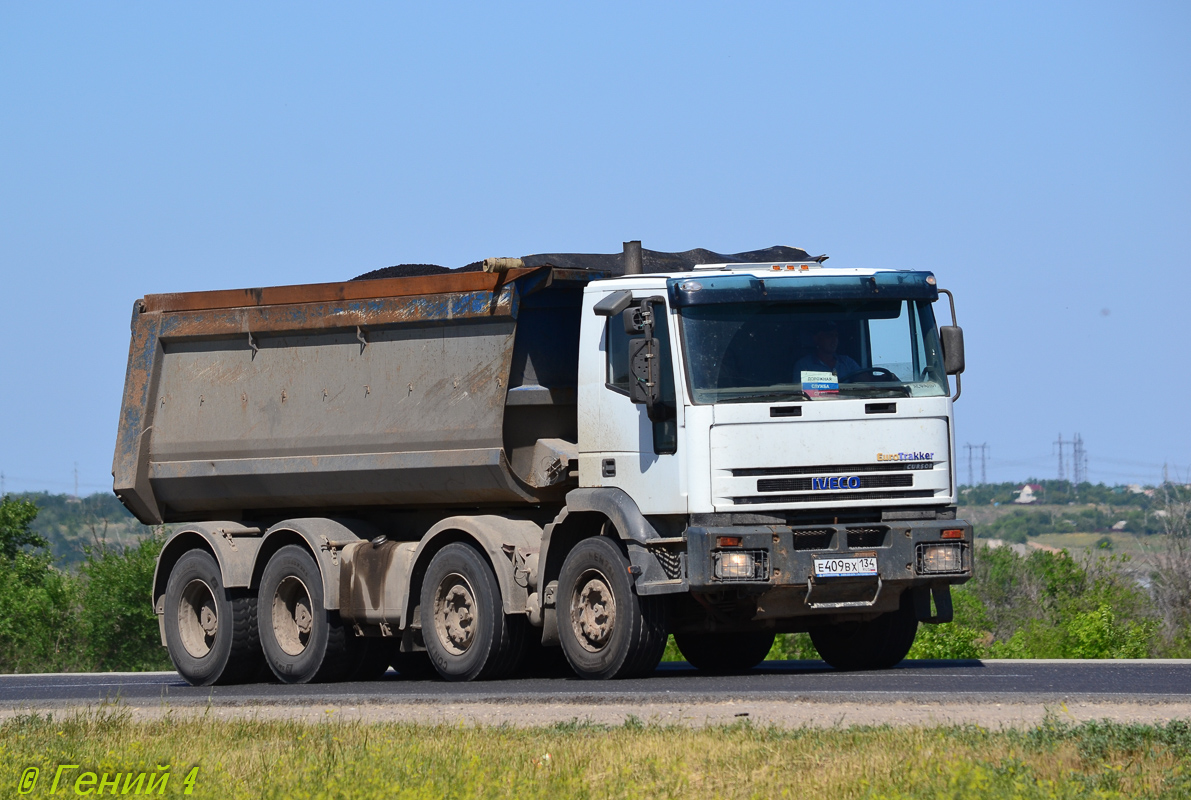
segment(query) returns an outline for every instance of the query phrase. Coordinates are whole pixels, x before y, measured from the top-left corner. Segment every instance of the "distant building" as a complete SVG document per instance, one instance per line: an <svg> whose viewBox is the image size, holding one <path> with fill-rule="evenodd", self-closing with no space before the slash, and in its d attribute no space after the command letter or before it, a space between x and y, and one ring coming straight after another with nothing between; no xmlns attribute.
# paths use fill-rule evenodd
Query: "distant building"
<svg viewBox="0 0 1191 800"><path fill-rule="evenodd" d="M1036 492L1040 492L1043 488L1038 484L1027 484L1017 489L1018 496L1012 501L1017 504L1031 504L1037 502Z"/></svg>

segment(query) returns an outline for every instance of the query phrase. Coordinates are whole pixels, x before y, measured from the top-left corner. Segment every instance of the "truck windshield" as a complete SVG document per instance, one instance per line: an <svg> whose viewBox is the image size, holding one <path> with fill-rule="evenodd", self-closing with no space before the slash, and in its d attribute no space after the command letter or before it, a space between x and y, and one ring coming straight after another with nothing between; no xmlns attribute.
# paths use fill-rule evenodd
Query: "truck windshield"
<svg viewBox="0 0 1191 800"><path fill-rule="evenodd" d="M691 395L698 404L799 399L821 400L910 396L942 396L949 395L931 303L925 300L847 299L821 302L751 302L692 305L680 309L682 340Z"/></svg>

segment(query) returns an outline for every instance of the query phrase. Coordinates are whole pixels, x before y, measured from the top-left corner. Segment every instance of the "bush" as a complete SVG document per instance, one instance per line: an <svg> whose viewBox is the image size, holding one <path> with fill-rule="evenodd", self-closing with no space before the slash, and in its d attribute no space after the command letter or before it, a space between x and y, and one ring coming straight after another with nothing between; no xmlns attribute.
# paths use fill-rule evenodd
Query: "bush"
<svg viewBox="0 0 1191 800"><path fill-rule="evenodd" d="M164 544L160 537L152 537L125 551L103 547L89 550L80 571L84 578L80 614L80 622L87 644L87 659L92 669L134 671L169 668L170 664L166 651L161 647L158 623L152 608L150 595L156 560Z"/></svg>
<svg viewBox="0 0 1191 800"><path fill-rule="evenodd" d="M22 672L161 669L170 665L159 640L158 627L149 600L154 564L162 545L161 537L153 537L127 549L100 546L88 550L78 573L56 569L46 549L47 541L29 529L38 509L34 504L5 497L0 500L0 672Z"/></svg>

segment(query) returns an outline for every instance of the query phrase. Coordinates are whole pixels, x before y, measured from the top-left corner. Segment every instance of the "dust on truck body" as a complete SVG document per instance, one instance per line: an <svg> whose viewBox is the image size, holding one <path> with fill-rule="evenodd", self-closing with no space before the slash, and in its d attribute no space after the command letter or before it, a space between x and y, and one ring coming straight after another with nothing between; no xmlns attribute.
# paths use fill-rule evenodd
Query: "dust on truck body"
<svg viewBox="0 0 1191 800"><path fill-rule="evenodd" d="M434 670L451 680L501 677L562 652L571 668L586 679L645 675L657 667L670 632L691 664L713 673L746 670L763 660L776 633L807 631L825 661L845 670L890 667L906 656L919 624L950 620L950 587L972 575L972 527L956 518L952 400L948 377L963 370L962 332L935 324L936 281L927 271L825 268L820 261L699 265L688 271L640 274L639 251L626 246L624 275L493 258L482 271L304 286L149 296L137 302L113 473L115 494L143 523L172 523L151 590L163 642L182 676L193 684L256 680L268 669L285 682L374 678L392 665L407 676Z"/></svg>

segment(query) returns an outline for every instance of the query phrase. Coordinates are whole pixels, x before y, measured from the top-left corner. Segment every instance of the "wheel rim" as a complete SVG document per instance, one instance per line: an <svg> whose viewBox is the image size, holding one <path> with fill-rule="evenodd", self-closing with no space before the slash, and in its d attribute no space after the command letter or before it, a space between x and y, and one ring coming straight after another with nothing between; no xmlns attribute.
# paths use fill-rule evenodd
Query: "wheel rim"
<svg viewBox="0 0 1191 800"><path fill-rule="evenodd" d="M591 570L584 573L576 583L576 589L571 604L571 622L576 641L589 652L598 652L608 645L615 627L616 617L616 602L607 577L597 570Z"/></svg>
<svg viewBox="0 0 1191 800"><path fill-rule="evenodd" d="M184 588L178 610L178 619L181 642L188 654L195 658L202 658L210 652L218 632L218 612L213 591L208 584L200 579L194 579Z"/></svg>
<svg viewBox="0 0 1191 800"><path fill-rule="evenodd" d="M300 655L307 647L313 628L313 606L307 586L296 576L287 576L279 584L274 594L272 605L272 625L276 643L287 654L293 656Z"/></svg>
<svg viewBox="0 0 1191 800"><path fill-rule="evenodd" d="M450 573L440 583L435 594L433 614L435 631L439 641L448 652L454 655L461 655L467 652L474 641L477 623L475 593L467 579L458 573Z"/></svg>

